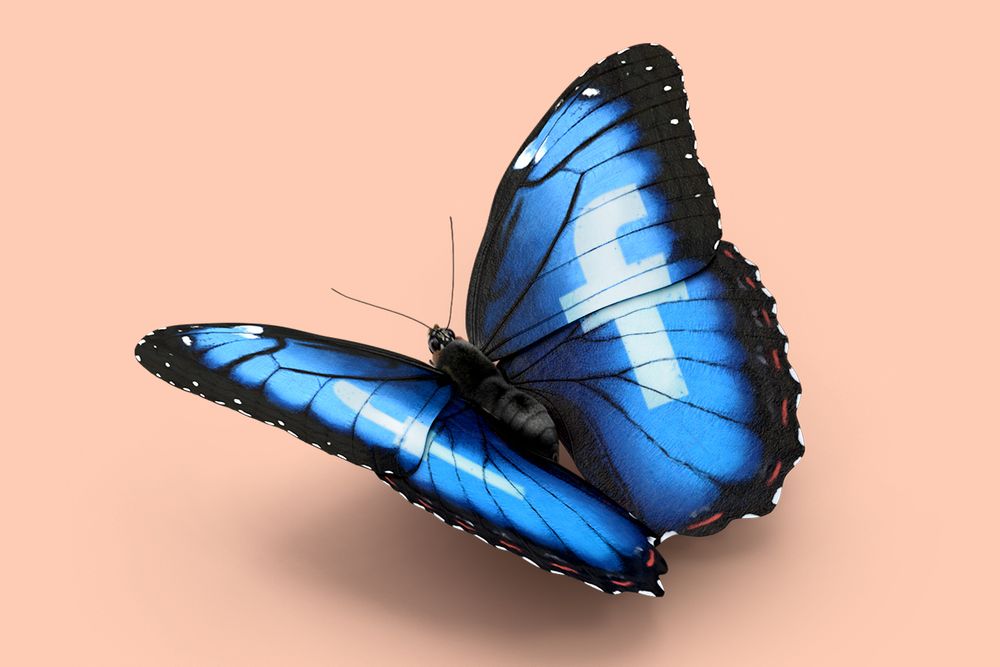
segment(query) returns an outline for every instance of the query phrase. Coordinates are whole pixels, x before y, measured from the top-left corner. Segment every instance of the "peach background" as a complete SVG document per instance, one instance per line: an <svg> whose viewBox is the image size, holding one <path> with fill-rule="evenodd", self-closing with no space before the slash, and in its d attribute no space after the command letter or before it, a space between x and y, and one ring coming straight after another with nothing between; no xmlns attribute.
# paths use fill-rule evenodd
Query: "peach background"
<svg viewBox="0 0 1000 667"><path fill-rule="evenodd" d="M3 261L3 525L0 663L9 664L543 664L996 664L996 351L996 216L997 134L995 15L984 3L835 3L820 11L802 3L535 3L433 8L366 2L335 10L332 3L5 3L0 20ZM713 539L672 539L662 549L671 566L665 599L602 596L572 581L547 575L446 527L387 492L374 478L277 432L155 382L132 358L132 344L150 327L194 321L263 321L355 339L424 357L424 333L409 323L336 298L330 284L432 320L445 318L448 292L447 215L455 216L458 240L458 322L463 322L465 286L497 179L523 138L565 84L599 57L638 41L660 41L675 51L685 70L702 154L717 188L727 236L760 265L791 338L791 356L806 388L801 410L808 455L787 483L780 510L760 522L741 522Z"/></svg>

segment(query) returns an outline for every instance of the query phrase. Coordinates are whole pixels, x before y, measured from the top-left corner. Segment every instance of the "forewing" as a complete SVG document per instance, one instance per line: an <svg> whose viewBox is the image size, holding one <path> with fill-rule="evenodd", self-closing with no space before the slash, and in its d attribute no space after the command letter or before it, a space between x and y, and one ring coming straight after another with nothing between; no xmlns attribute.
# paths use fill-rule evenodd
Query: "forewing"
<svg viewBox="0 0 1000 667"><path fill-rule="evenodd" d="M525 142L505 172L494 200L487 228L473 271L467 313L469 339L494 360L507 356L567 324L618 301L670 285L699 270L710 260L721 234L714 194L707 172L698 159L681 70L668 50L656 45L638 45L609 56L588 70L567 88Z"/></svg>
<svg viewBox="0 0 1000 667"><path fill-rule="evenodd" d="M674 533L702 535L720 531L731 519L767 514L778 501L784 478L804 452L796 415L800 384L787 359L787 337L777 322L775 301L761 283L758 270L730 244L722 242L717 257L706 269L677 284L603 308L500 365L511 381L538 395L554 414L577 465L586 478L660 535Z"/></svg>
<svg viewBox="0 0 1000 667"><path fill-rule="evenodd" d="M136 357L147 370L172 385L282 429L324 451L371 470L411 501L450 523L553 572L573 576L608 592L631 591L661 594L658 577L667 568L650 544L651 534L589 484L544 461L521 457L497 436L485 419L457 397L441 372L415 360L372 347L272 326L237 324L179 325L149 333L136 348Z"/></svg>

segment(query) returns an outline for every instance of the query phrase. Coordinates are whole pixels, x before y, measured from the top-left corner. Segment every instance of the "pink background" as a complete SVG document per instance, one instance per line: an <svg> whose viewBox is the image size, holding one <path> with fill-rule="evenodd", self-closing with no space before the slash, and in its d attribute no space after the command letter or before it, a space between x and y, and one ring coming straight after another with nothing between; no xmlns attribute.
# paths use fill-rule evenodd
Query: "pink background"
<svg viewBox="0 0 1000 667"><path fill-rule="evenodd" d="M996 16L986 3L748 3L642 2L456 4L436 10L412 3L201 3L6 3L0 14L0 218L3 224L3 446L0 662L7 664L670 664L993 664L996 615L996 351L996 240L997 129ZM157 382L132 359L132 345L150 328L175 323L228 320L273 323L359 340L426 358L425 334L413 324L336 298L329 285L436 321L446 317L448 290L448 214L457 221L459 283L456 320L463 323L465 288L497 179L524 137L562 88L593 61L640 40L664 43L685 68L702 159L712 172L727 236L759 265L791 339L790 355L806 387L801 409L808 450L774 514L705 540L674 538L661 548L671 566L665 599L600 595L575 582L545 574L442 525L385 490L371 474L321 454L291 438Z"/></svg>

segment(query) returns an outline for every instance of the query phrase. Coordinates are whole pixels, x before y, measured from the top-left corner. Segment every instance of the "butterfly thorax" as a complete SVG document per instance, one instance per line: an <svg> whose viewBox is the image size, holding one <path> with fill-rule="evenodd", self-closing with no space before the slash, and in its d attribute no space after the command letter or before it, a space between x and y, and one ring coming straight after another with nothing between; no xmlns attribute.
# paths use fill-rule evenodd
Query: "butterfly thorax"
<svg viewBox="0 0 1000 667"><path fill-rule="evenodd" d="M469 342L455 337L451 330L437 327L430 330L429 345L435 366L449 377L461 396L477 406L496 420L498 426L516 447L553 460L558 458L558 438L555 423L543 405L524 391L510 384L486 355Z"/></svg>

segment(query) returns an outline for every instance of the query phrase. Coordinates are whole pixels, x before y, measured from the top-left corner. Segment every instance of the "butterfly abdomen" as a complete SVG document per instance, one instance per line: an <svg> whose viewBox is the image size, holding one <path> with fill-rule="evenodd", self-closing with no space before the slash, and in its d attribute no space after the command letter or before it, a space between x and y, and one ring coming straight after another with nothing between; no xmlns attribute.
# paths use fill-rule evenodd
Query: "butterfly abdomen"
<svg viewBox="0 0 1000 667"><path fill-rule="evenodd" d="M437 367L451 378L462 396L475 404L499 422L511 438L513 444L549 459L556 459L558 451L558 438L554 422L543 405L525 392L511 385L488 358L476 347L464 340L456 339L443 348L436 362Z"/></svg>

